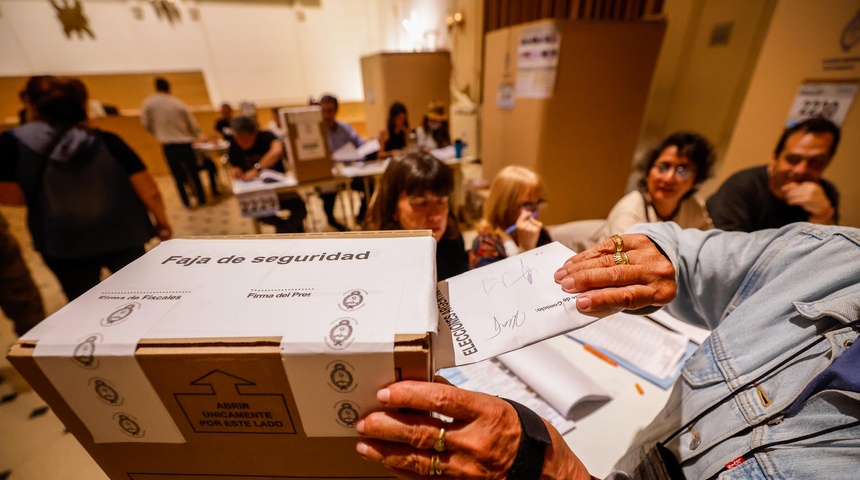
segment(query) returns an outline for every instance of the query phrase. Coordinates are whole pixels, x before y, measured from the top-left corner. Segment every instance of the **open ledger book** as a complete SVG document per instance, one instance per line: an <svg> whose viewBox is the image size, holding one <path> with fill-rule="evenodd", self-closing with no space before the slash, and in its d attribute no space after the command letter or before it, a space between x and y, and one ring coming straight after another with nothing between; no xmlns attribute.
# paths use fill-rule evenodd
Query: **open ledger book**
<svg viewBox="0 0 860 480"><path fill-rule="evenodd" d="M572 415L574 408L583 402L603 402L611 400L611 396L601 387L564 357L547 342L541 342L525 348L504 354L489 361L441 370L440 374L453 384L464 389L505 397L527 406L546 419L563 435L575 427Z"/></svg>

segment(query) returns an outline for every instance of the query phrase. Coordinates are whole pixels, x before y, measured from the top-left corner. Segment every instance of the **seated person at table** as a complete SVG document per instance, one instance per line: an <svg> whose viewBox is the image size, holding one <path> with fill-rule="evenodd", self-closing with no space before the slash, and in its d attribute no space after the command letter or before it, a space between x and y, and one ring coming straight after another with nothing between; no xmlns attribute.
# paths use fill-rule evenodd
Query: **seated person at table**
<svg viewBox="0 0 860 480"><path fill-rule="evenodd" d="M551 243L552 239L537 217L540 211L546 204L542 197L542 189L540 177L534 172L524 167L516 166L507 166L498 173L492 182L489 195L484 207L484 216L476 225L477 236L469 253L470 268L476 268L534 248Z"/></svg>
<svg viewBox="0 0 860 480"><path fill-rule="evenodd" d="M333 153L348 143L357 148L364 144L364 140L360 138L350 124L336 120L339 107L338 99L334 95L326 94L321 97L319 104L326 129L329 151ZM337 221L334 215L334 208L339 186L323 186L316 188L323 202L324 210L330 225L339 231L347 231L347 227ZM364 187L363 182L359 177L352 181L352 189L363 193ZM363 220L366 212L366 201L362 198L358 218L359 223Z"/></svg>
<svg viewBox="0 0 860 480"><path fill-rule="evenodd" d="M672 221L677 223L683 228L712 229L713 225L703 202L695 194L699 186L712 175L713 167L716 158L714 148L707 139L698 134L689 132L677 132L664 139L658 147L650 151L638 165L643 175L636 190L629 193L616 203L608 216L604 236L624 232L635 224L664 221Z"/></svg>
<svg viewBox="0 0 860 480"><path fill-rule="evenodd" d="M727 179L715 194L708 199L707 205L716 227L725 230L749 232L769 228L777 228L795 222L806 221L823 225L839 224L839 191L832 183L822 178L824 171L830 164L840 140L840 128L824 118L812 118L785 129L777 144L769 164L750 168L737 172Z"/></svg>
<svg viewBox="0 0 860 480"><path fill-rule="evenodd" d="M427 151L443 148L451 145L448 120L445 114L445 109L443 105L436 103L431 103L428 107L427 113L424 116L422 123L416 130L416 140L419 147Z"/></svg>
<svg viewBox="0 0 860 480"><path fill-rule="evenodd" d="M786 227L749 233L681 229L674 223L639 224L616 242L610 238L566 261L553 276L565 293L579 293L575 306L583 313L604 315L622 310L653 311L661 305L678 318L715 330L685 364L663 411L636 438L606 480L653 478L790 479L855 478L860 459L860 350L857 300L860 296L860 229L797 223ZM390 411L370 413L354 427L361 437L356 450L368 460L379 462L404 479L438 474L446 478L591 479L586 467L552 425L524 407L493 396L466 391L441 383L407 381L395 383L377 392L377 399ZM416 411L437 412L453 419L452 424ZM616 434L618 442L628 442L627 432ZM625 256L615 255L617 246Z"/></svg>
<svg viewBox="0 0 860 480"><path fill-rule="evenodd" d="M214 125L214 130L219 133L224 140L231 141L233 132L231 127L231 123L233 119L233 110L229 103L222 103L220 107L220 116L216 121Z"/></svg>
<svg viewBox="0 0 860 480"><path fill-rule="evenodd" d="M234 179L248 181L258 178L261 170L268 169L285 173L283 143L270 132L266 131L259 131L256 123L253 119L246 117L236 117L231 123L233 137L229 149L229 160L232 166L231 172ZM259 221L275 226L277 233L291 233L304 232L303 220L307 215L306 207L301 197L295 191L280 195L280 208L291 211L288 219L284 219L278 216L258 218Z"/></svg>
<svg viewBox="0 0 860 480"><path fill-rule="evenodd" d="M380 181L365 222L365 230L409 230L430 229L437 242L436 259L437 280L443 280L467 271L468 266L463 237L450 211L450 196L454 187L453 170L442 162L428 153L420 152L410 152L400 159L389 163Z"/></svg>
<svg viewBox="0 0 860 480"><path fill-rule="evenodd" d="M407 110L404 104L400 102L394 102L390 108L385 129L381 130L379 136L379 142L381 150L378 153L378 159L388 158L396 155L408 145L410 131Z"/></svg>

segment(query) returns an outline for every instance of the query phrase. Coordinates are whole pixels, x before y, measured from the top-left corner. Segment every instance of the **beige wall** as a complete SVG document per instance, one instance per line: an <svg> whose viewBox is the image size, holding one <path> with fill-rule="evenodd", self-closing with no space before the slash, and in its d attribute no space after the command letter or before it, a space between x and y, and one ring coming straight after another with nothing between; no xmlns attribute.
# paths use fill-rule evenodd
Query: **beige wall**
<svg viewBox="0 0 860 480"><path fill-rule="evenodd" d="M584 219L605 217L624 192L626 168L633 153L642 120L649 88L665 27L663 21L631 22L585 22L544 20L489 32L486 36L485 74L483 92L481 144L484 178L491 179L504 165L517 164L532 168L542 176L545 197L550 199L550 207L541 214L541 220L548 224ZM512 109L499 107L496 99L502 83L509 80L517 70L517 51L522 29L555 23L560 33L561 43L554 88L550 99L516 98ZM506 58L511 62L506 74Z"/></svg>
<svg viewBox="0 0 860 480"><path fill-rule="evenodd" d="M451 29L452 83L459 90L467 93L472 100L477 103L481 101L482 66L483 52L483 1L477 0L454 0L451 9L451 13L460 12L464 15L465 20L462 25Z"/></svg>
<svg viewBox="0 0 860 480"><path fill-rule="evenodd" d="M637 158L672 133L679 130L692 130L703 134L713 142L720 154L725 152L772 14L778 0L702 0L694 2L687 0L666 0L664 11L668 26L651 89L637 151ZM710 41L714 25L732 23L732 32L728 44L711 46Z"/></svg>
<svg viewBox="0 0 860 480"><path fill-rule="evenodd" d="M812 0L780 0L776 8L733 133L717 177L720 183L731 174L744 168L769 162L772 151L785 123L788 111L801 83L808 79L860 79L860 61L850 63L850 70L824 71L823 59L860 57L860 44L855 44L847 53L841 50L839 41L844 28L860 11L860 0L830 0L823 2ZM843 138L836 157L824 176L835 183L841 193L842 224L860 227L860 174L860 108L856 99L843 125Z"/></svg>

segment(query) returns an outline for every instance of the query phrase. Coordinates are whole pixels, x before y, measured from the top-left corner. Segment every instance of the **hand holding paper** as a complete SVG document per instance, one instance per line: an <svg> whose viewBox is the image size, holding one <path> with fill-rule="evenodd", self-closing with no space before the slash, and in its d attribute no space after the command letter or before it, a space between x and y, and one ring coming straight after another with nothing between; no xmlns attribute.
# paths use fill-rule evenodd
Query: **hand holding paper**
<svg viewBox="0 0 860 480"><path fill-rule="evenodd" d="M621 235L623 242L623 250L629 258L629 265L616 265L613 256L616 250L616 246L612 239L607 239L564 262L562 267L555 272L554 277L565 292L581 294L575 303L580 312L591 314L601 314L614 313L624 310L633 310L654 305L664 305L672 301L676 295L675 272L673 265L657 248L647 236L639 234Z"/></svg>
<svg viewBox="0 0 860 480"><path fill-rule="evenodd" d="M578 312L574 304L577 295L565 294L553 280L553 272L575 252L556 242L460 275L437 284L437 301L439 305L440 321L437 355L437 367L441 368L478 362L586 325L598 319Z"/></svg>

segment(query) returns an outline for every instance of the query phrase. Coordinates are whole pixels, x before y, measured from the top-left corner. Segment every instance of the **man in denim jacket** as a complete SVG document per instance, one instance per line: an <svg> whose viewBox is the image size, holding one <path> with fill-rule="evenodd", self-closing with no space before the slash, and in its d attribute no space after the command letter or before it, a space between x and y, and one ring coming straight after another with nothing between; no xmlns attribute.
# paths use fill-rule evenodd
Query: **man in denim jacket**
<svg viewBox="0 0 860 480"><path fill-rule="evenodd" d="M714 331L685 366L664 410L639 435L610 478L856 478L860 463L860 349L854 345L860 313L860 229L799 223L753 233L683 230L673 223L638 225L616 242L609 239L567 261L554 276L565 292L578 293L577 308L586 313L652 309L665 303L672 314ZM528 418L531 414L498 398L465 391L437 383L398 382L380 391L378 397L387 407L433 410L454 418L449 425L423 415L371 413L355 426L362 438L357 449L367 459L381 462L401 476L437 474L450 477L483 478L590 478L585 467L546 421L543 436ZM443 453L433 452L442 437Z"/></svg>

